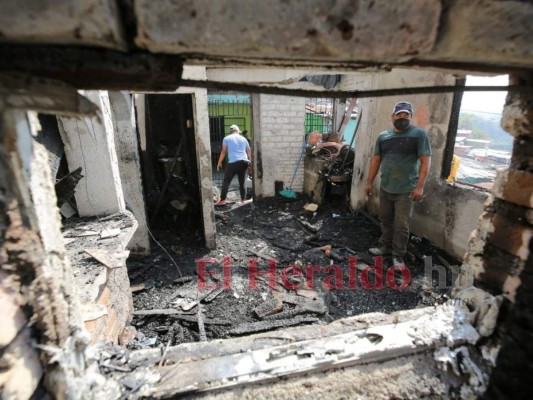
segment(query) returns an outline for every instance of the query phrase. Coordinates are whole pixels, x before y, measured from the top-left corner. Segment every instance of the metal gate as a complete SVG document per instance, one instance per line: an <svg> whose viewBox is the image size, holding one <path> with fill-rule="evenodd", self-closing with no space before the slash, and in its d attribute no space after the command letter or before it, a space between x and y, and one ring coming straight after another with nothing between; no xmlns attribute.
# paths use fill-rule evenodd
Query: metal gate
<svg viewBox="0 0 533 400"><path fill-rule="evenodd" d="M334 100L333 98L308 98L306 101L306 108L305 129L306 133L317 131L321 133L329 133L333 128Z"/></svg>
<svg viewBox="0 0 533 400"><path fill-rule="evenodd" d="M216 185L218 185L221 183L223 176L222 172L217 171L217 167L218 159L220 155L222 146L222 142L225 135L224 132L224 116L218 116L216 117L209 117L210 136L211 148L211 159L213 175L213 180Z"/></svg>
<svg viewBox="0 0 533 400"><path fill-rule="evenodd" d="M208 93L208 102L210 133L211 149L211 159L213 171L213 180L215 185L221 186L223 178L223 171L215 171L221 151L223 138L229 133L229 127L234 124L238 125L242 132L247 132L247 137L251 140L253 136L252 127L251 96L244 94L236 94Z"/></svg>

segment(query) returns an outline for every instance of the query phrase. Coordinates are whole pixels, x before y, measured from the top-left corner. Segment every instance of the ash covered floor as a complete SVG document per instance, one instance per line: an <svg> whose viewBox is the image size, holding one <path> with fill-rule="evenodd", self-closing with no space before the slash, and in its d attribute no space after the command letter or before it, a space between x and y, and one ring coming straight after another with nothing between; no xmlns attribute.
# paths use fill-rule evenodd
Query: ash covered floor
<svg viewBox="0 0 533 400"><path fill-rule="evenodd" d="M422 256L432 256L435 264L440 260L453 265L454 260L422 239L412 237L410 243L411 257L405 261L412 277L406 289L394 289L386 280L386 271L392 264L392 258L384 258L383 289L364 289L361 283L362 270L376 263L366 250L376 245L380 234L379 227L366 215L352 212L343 205L322 205L315 213L304 210L305 199L291 201L281 198L270 198L258 202L242 204L237 203L215 207L217 218L217 249L209 250L195 244L196 236L184 234L178 240L174 231L159 231L154 234L174 260L178 267L159 246L153 245L151 255L146 257L129 257L128 266L133 293L135 314L132 324L138 332L127 346L132 349L158 347L208 339L233 337L304 324L326 324L336 319L370 312L390 312L429 306L445 302L448 298L449 288L437 288L436 279L432 282L425 277ZM197 260L213 258L221 262L226 255L231 261L231 288L222 289L222 265L213 264L207 269L217 271L218 282L208 277L206 284L221 287L217 289L197 289ZM266 272L269 259L276 259L276 288L269 287L269 275L259 275L256 289L250 287L249 259L257 259L258 270ZM288 283L301 285L295 290L285 287L282 278L282 270L291 265L302 266L303 277L288 278ZM349 287L349 256L357 256L356 289ZM308 288L305 266L320 266L320 271L314 272L314 288ZM334 264L339 265L342 276L342 287L332 277L336 272L325 268ZM330 252L319 248L325 245L333 246ZM198 299L202 302L200 316L196 305ZM369 284L375 283L373 273L369 273ZM205 327L205 335L198 322L198 316ZM395 283L400 285L399 274L395 274ZM331 289L324 281L336 287Z"/></svg>

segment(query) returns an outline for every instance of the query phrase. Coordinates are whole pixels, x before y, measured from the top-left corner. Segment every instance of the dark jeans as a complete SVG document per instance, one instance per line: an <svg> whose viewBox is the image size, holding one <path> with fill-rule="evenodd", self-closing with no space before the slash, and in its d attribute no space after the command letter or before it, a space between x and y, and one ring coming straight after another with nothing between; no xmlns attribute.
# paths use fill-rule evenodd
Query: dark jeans
<svg viewBox="0 0 533 400"><path fill-rule="evenodd" d="M410 198L410 193L393 194L380 189L380 214L382 233L381 240L384 247L388 249L392 249L393 256L398 256L403 257L406 253L409 236L409 228L413 207L413 202Z"/></svg>
<svg viewBox="0 0 533 400"><path fill-rule="evenodd" d="M236 174L238 175L239 187L240 192L241 200L246 200L246 190L245 181L247 169L250 162L241 160L233 163L228 163L225 170L222 188L221 195L221 201L226 199L229 187L233 178Z"/></svg>

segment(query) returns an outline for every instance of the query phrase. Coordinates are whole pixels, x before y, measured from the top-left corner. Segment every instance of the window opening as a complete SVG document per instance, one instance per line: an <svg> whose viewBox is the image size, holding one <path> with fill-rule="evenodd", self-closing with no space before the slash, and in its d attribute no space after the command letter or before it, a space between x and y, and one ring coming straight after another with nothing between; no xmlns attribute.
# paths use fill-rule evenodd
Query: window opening
<svg viewBox="0 0 533 400"><path fill-rule="evenodd" d="M445 179L451 183L455 182L473 186L477 188L489 190L492 188L497 171L508 166L510 162L513 142L512 137L500 127L500 122L504 103L507 92L464 92L462 96L453 149L453 155L448 161L447 168L443 169ZM508 84L508 75L492 77L467 76L466 85L504 86ZM450 123L450 132L454 131Z"/></svg>

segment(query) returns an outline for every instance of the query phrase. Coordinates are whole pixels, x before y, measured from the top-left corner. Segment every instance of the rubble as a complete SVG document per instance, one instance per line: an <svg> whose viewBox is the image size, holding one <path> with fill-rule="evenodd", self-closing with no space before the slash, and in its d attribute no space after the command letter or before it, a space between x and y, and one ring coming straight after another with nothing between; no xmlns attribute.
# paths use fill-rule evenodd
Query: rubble
<svg viewBox="0 0 533 400"><path fill-rule="evenodd" d="M304 199L290 202L274 198L255 203L226 207L227 222L218 221L218 248L208 251L184 240L179 243L179 257L172 260L161 250L155 250L150 257L129 257L128 266L133 284L148 281L153 282L142 291L134 292L134 305L137 310L132 324L138 331L137 337L130 341L129 348L134 349L172 345L201 340L197 305L200 301L205 337L209 340L312 323L324 324L347 316L376 311L389 312L443 303L449 298L449 287L433 290L431 281L427 282L430 295L415 284L424 281L423 263L415 258L408 263L414 283L404 290L395 290L387 286L378 290L365 290L358 281L357 288L349 288L349 257L357 257L355 272L360 274L374 264L375 260L365 252L379 238L379 228L363 215L325 204L316 211L316 215L303 210ZM324 281L331 273L325 273L325 268L333 268L337 265L343 273L340 288L324 286ZM199 259L212 260L206 265L207 277L204 289L198 287L198 263ZM176 247L176 242L170 234L155 232L158 238L165 247ZM257 268L256 288L250 287L250 260L255 260ZM414 244L421 254L432 254L433 250L425 241ZM230 287L224 288L223 266L227 264L230 275ZM311 276L305 268L311 266L321 267ZM156 338L154 345L148 345L141 337ZM273 278L266 273L270 264L277 275ZM183 272L183 277L178 277L174 261ZM389 268L392 260L385 259L384 268ZM314 280L309 288L308 280Z"/></svg>

